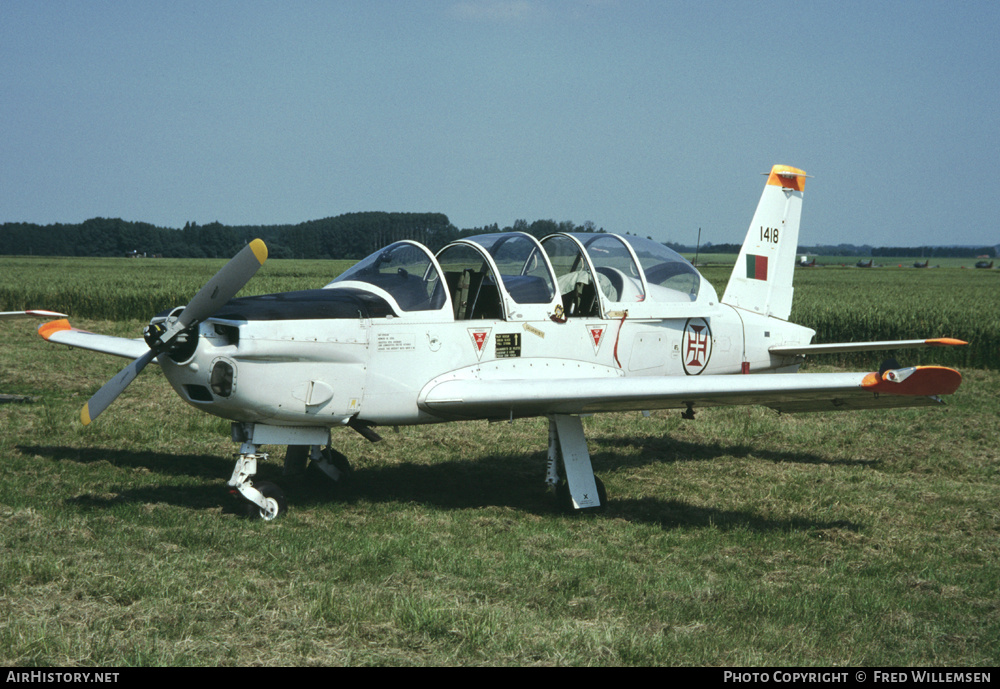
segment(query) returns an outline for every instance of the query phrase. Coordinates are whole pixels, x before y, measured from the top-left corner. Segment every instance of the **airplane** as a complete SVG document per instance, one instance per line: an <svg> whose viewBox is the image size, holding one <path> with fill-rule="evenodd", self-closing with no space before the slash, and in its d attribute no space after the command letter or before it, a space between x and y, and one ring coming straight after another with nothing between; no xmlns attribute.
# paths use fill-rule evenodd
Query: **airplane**
<svg viewBox="0 0 1000 689"><path fill-rule="evenodd" d="M807 258L807 256L802 256L798 262L799 267L816 267L816 258L813 258L810 262Z"/></svg>
<svg viewBox="0 0 1000 689"><path fill-rule="evenodd" d="M927 268L929 265L929 259L925 261L921 263L922 262L915 262L913 265L914 268Z"/></svg>
<svg viewBox="0 0 1000 689"><path fill-rule="evenodd" d="M856 267L863 268L869 268L873 266L873 259L868 260L870 261L864 262L860 260L856 263Z"/></svg>
<svg viewBox="0 0 1000 689"><path fill-rule="evenodd" d="M990 261L988 264L986 261L980 261L975 264L975 268L980 269L989 269L993 268L994 261Z"/></svg>
<svg viewBox="0 0 1000 689"><path fill-rule="evenodd" d="M286 445L285 474L299 474L310 463L335 482L351 471L348 459L331 447L331 429L346 427L375 442L378 427L484 419L549 418L546 483L563 509L594 510L607 504L606 489L593 472L581 418L588 414L631 410L678 409L690 419L698 408L720 405L765 405L782 413L933 405L959 388L962 375L949 367L888 365L875 372L794 373L808 354L966 344L951 338L878 342L811 344L814 330L789 322L805 172L789 166L773 166L725 291L720 299L714 287L682 256L653 240L607 233L555 233L540 240L519 231L458 238L435 254L416 241L397 241L362 260L321 289L234 298L267 258L265 242L253 239L185 305L153 317L140 339L103 336L74 328L64 318L41 325L38 332L47 341L133 359L130 364L95 393L80 412L84 426L96 420L150 361L158 363L175 392L192 407L229 420L240 451L228 487L245 501L249 517L271 520L288 510L284 491L272 482L254 480L267 446Z"/></svg>

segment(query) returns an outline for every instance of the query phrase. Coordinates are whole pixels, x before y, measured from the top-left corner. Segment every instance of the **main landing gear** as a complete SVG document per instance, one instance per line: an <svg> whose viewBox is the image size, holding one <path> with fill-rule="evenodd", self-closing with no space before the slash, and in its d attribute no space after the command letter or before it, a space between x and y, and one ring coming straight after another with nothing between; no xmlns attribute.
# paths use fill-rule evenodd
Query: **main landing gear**
<svg viewBox="0 0 1000 689"><path fill-rule="evenodd" d="M585 509L590 510L603 509L607 501L606 490L601 480L594 475L580 417L567 415L549 415L549 432L548 465L546 483L554 489L559 507L568 512ZM560 477L560 466L565 477Z"/></svg>
<svg viewBox="0 0 1000 689"><path fill-rule="evenodd" d="M258 462L267 460L268 454L260 451L262 445L275 444L288 446L284 467L286 476L302 475L308 470L313 470L331 481L340 482L352 471L346 456L329 447L329 429L323 428L279 427L249 423L233 423L233 439L241 443L240 453L228 484L247 501L246 509L249 517L272 521L287 511L287 502L281 488L269 481L255 482ZM602 509L607 504L607 493L602 481L594 475L580 416L555 414L549 416L549 440L546 482L554 491L560 508L572 513L579 510L594 511Z"/></svg>
<svg viewBox="0 0 1000 689"><path fill-rule="evenodd" d="M295 477L314 472L334 482L339 482L352 472L352 468L346 456L331 447L322 447L318 445L289 445L286 453L283 472L285 476Z"/></svg>
<svg viewBox="0 0 1000 689"><path fill-rule="evenodd" d="M235 493L239 493L247 502L246 509L248 518L270 521L282 515L287 509L287 501L280 487L269 481L255 482L258 462L267 460L268 454L260 451L260 446L267 444L288 444L288 449L285 460L285 476L303 474L308 469L315 469L317 473L334 482L343 480L352 470L346 457L329 446L329 430L325 428L307 428L277 427L248 423L233 423L233 440L241 442L240 452L232 475L228 483Z"/></svg>

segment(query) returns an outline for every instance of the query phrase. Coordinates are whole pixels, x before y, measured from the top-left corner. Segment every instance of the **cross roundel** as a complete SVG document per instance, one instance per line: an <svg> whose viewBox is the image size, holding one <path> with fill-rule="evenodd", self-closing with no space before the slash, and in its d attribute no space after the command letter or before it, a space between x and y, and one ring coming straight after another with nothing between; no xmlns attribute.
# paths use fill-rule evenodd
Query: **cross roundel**
<svg viewBox="0 0 1000 689"><path fill-rule="evenodd" d="M705 370L712 352L712 338L710 326L704 318L691 318L686 321L682 343L682 361L686 375L699 375Z"/></svg>

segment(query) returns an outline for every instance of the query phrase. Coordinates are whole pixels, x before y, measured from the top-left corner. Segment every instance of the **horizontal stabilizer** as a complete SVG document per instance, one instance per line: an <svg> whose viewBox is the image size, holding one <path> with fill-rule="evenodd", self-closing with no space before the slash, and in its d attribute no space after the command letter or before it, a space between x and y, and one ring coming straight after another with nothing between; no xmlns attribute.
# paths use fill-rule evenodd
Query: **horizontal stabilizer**
<svg viewBox="0 0 1000 689"><path fill-rule="evenodd" d="M45 323L39 327L38 332L46 341L131 359L137 359L149 353L149 346L141 339L131 339L97 334L72 327L67 319L63 319Z"/></svg>
<svg viewBox="0 0 1000 689"><path fill-rule="evenodd" d="M41 310L29 310L23 311L0 312L0 320L27 318L65 318L66 314L51 311Z"/></svg>
<svg viewBox="0 0 1000 689"><path fill-rule="evenodd" d="M774 346L769 348L769 353L777 355L805 355L887 350L910 348L942 346L965 346L967 342L952 338L936 338L934 339L924 339L847 343L835 343L806 345Z"/></svg>

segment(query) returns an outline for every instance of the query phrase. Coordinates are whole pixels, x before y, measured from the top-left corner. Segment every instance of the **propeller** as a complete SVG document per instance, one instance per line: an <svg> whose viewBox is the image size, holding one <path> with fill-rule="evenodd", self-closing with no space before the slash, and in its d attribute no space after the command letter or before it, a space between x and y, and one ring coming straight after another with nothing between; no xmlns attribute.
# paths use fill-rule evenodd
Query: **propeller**
<svg viewBox="0 0 1000 689"><path fill-rule="evenodd" d="M80 417L82 424L88 425L113 402L150 362L162 353L169 352L186 343L188 334L199 323L214 314L222 306L235 296L254 275L267 258L267 247L261 239L254 239L235 256L206 283L176 317L172 314L166 320L146 326L143 336L150 349L107 382L88 401L81 410Z"/></svg>

